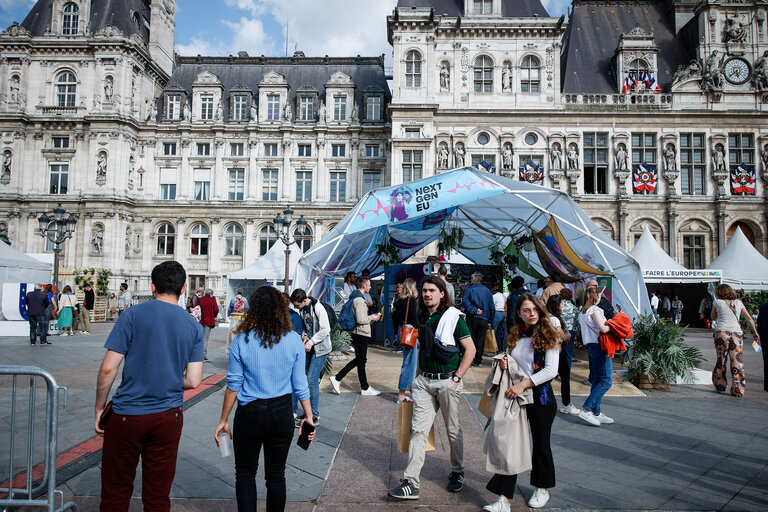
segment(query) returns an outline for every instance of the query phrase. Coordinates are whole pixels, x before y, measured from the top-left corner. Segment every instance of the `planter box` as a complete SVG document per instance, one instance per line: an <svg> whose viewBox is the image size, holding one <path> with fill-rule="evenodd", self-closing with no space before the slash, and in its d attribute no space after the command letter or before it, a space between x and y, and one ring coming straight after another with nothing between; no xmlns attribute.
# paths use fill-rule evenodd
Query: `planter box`
<svg viewBox="0 0 768 512"><path fill-rule="evenodd" d="M652 381L646 376L645 375L632 379L632 383L640 389L659 389L666 390L670 388L670 383L664 384L657 381Z"/></svg>

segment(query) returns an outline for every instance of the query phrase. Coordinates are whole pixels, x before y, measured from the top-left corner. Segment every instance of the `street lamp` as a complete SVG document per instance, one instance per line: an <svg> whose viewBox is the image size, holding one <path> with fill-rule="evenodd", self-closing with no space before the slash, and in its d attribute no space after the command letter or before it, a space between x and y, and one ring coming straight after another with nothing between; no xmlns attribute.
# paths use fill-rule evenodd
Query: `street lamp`
<svg viewBox="0 0 768 512"><path fill-rule="evenodd" d="M71 212L65 219L66 212L60 202L53 210L53 216L52 220L45 212L38 218L40 235L51 242L54 246L54 285L59 292L59 265L61 249L62 244L68 239L71 238L76 226L77 220ZM50 230L49 225L52 222L56 225Z"/></svg>
<svg viewBox="0 0 768 512"><path fill-rule="evenodd" d="M278 236L285 246L285 264L284 287L285 294L289 292L290 253L291 255L290 247L295 241L291 239L290 228L292 223L294 211L289 205L285 207L282 218L279 213L273 220L274 228ZM296 223L296 231L300 236L305 234L308 223L307 223L302 214Z"/></svg>

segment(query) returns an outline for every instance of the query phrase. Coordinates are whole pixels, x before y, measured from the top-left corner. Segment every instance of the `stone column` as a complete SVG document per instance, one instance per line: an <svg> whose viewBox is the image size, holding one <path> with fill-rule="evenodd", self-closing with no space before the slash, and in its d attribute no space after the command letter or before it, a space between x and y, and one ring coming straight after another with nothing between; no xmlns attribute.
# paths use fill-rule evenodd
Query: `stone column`
<svg viewBox="0 0 768 512"><path fill-rule="evenodd" d="M318 138L316 146L316 176L314 182L314 197L316 201L323 201L323 196L320 185L322 183L329 183L329 176L326 167L325 155L326 147L326 141L322 138Z"/></svg>
<svg viewBox="0 0 768 512"><path fill-rule="evenodd" d="M177 175L178 180L177 189L177 198L186 200L192 198L194 180L193 171L190 165L189 158L191 142L189 138L183 138L179 147L178 150L181 154L181 163Z"/></svg>
<svg viewBox="0 0 768 512"><path fill-rule="evenodd" d="M361 184L361 170L359 166L359 139L354 138L350 140L351 160L351 165L348 171L347 182L348 184L347 191L348 196L346 200L355 202L359 200L361 189L360 182Z"/></svg>
<svg viewBox="0 0 768 512"><path fill-rule="evenodd" d="M244 199L259 200L261 199L258 195L258 184L260 181L260 170L257 164L257 152L259 144L257 140L251 139L248 141L249 155L249 162L246 169L247 177L247 188Z"/></svg>
<svg viewBox="0 0 768 512"><path fill-rule="evenodd" d="M669 203L667 211L668 228L669 248L669 254L673 259L677 260L677 242L678 238L677 219L679 216L676 203Z"/></svg>
<svg viewBox="0 0 768 512"><path fill-rule="evenodd" d="M726 203L720 202L717 205L717 209L716 213L717 221L718 250L718 255L723 252L727 244L727 240L726 221L729 215L727 211Z"/></svg>
<svg viewBox="0 0 768 512"><path fill-rule="evenodd" d="M282 190L280 196L282 201L291 201L291 187L293 171L290 164L290 159L291 141L289 138L285 138L282 143L283 154L282 185Z"/></svg>
<svg viewBox="0 0 768 512"><path fill-rule="evenodd" d="M627 201L621 201L619 204L618 220L619 220L619 244L623 249L628 249L627 236L627 218L629 214Z"/></svg>

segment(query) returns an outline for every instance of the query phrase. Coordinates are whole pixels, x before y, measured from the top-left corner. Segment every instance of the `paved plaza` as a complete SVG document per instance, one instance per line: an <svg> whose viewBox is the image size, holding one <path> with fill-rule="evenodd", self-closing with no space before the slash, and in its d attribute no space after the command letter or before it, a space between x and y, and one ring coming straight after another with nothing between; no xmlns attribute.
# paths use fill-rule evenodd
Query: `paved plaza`
<svg viewBox="0 0 768 512"><path fill-rule="evenodd" d="M667 391L640 391L627 383L616 384L604 401L604 409L617 423L596 428L585 424L575 416L557 415L552 438L558 485L552 490L548 510L768 510L768 394L763 390L761 357L750 349L745 354L748 394L741 400L714 392L710 385L678 385ZM387 490L398 483L408 458L397 451L397 409L394 399L401 355L373 346L369 352L369 381L384 393L377 397L360 397L355 371L344 380L341 395L330 394L327 378L321 388L320 409L321 421L316 440L307 453L293 446L287 464L288 511L370 511L403 510L456 511L478 510L495 499L484 487L488 479L482 448L484 418L476 413L480 387L489 363L468 373L462 411L467 469L465 489L455 494L444 490L450 468L447 439L441 417L436 421L436 451L428 453L422 476L421 498L415 502L397 502L387 497ZM0 337L3 364L38 366L51 371L68 392L67 407L60 410L59 453L76 454L59 467L59 488L85 511L98 510L100 451L92 429L94 390L97 370L104 353L102 346L113 324L95 324L91 336L53 337L53 346L29 346L27 338ZM212 436L219 417L227 362L224 351L225 327L214 329L204 374L208 386L185 402L185 422L172 494L174 511L202 511L235 510L233 458L221 458ZM687 341L701 348L707 360L702 369L711 371L714 352L709 331L690 329ZM586 374L585 354L577 351L573 377L574 403L580 405L589 389L580 382ZM6 414L0 434L0 482L8 479L9 419ZM523 510L532 491L526 474L517 479L521 493L515 496L512 509ZM10 378L0 379L0 409L7 411L10 398ZM136 478L135 497L141 494L141 471ZM35 461L42 460L42 447L35 445ZM263 479L258 482L259 498L265 498ZM138 497L130 510L142 510ZM36 432L42 432L41 420L36 422ZM337 371L345 361L334 361ZM19 428L25 429L26 412Z"/></svg>

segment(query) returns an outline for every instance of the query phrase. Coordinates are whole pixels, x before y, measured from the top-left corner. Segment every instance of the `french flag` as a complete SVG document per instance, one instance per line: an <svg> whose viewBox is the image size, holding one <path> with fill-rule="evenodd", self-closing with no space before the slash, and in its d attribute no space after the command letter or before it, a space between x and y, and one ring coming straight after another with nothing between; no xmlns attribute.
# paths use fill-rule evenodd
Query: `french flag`
<svg viewBox="0 0 768 512"><path fill-rule="evenodd" d="M627 75L624 80L622 87L622 94L627 94L631 89L633 85L633 79L630 78L630 75Z"/></svg>
<svg viewBox="0 0 768 512"><path fill-rule="evenodd" d="M646 73L646 84L648 88L649 89L655 93L659 93L661 89L657 82L656 81L650 73Z"/></svg>

